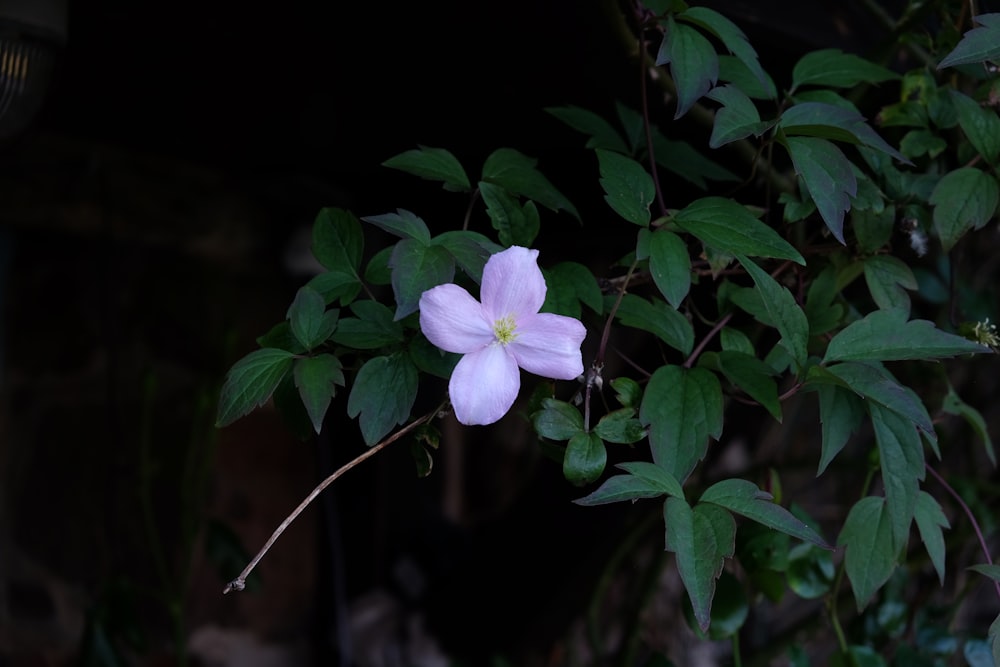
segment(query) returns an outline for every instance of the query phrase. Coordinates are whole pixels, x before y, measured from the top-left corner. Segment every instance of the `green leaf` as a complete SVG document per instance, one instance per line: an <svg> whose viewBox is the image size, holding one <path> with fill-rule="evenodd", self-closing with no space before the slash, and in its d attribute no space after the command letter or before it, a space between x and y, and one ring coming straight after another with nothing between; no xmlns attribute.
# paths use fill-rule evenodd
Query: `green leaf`
<svg viewBox="0 0 1000 667"><path fill-rule="evenodd" d="M984 442L986 453L991 463L996 466L996 458L993 445L987 425L982 415L978 410L964 402L949 384L948 392L943 400L942 411L948 414L962 416Z"/></svg>
<svg viewBox="0 0 1000 667"><path fill-rule="evenodd" d="M485 161L482 172L482 181L498 185L515 195L530 199L553 211L565 210L578 220L580 219L579 213L570 201L540 172L536 168L537 160L527 156L512 148L500 148L493 152Z"/></svg>
<svg viewBox="0 0 1000 667"><path fill-rule="evenodd" d="M656 58L656 65L670 64L670 72L677 91L677 107L674 119L680 118L706 93L716 84L718 77L718 56L712 44L697 30L681 23L675 22L672 17L668 17L665 35Z"/></svg>
<svg viewBox="0 0 1000 667"><path fill-rule="evenodd" d="M764 492L751 482L741 479L728 479L712 484L701 496L699 503L713 503L768 527L804 541L809 542L826 549L831 549L819 534L784 508L774 502L771 494Z"/></svg>
<svg viewBox="0 0 1000 667"><path fill-rule="evenodd" d="M335 394L337 385L344 386L345 382L341 361L329 353L316 356L303 358L296 360L293 371L295 386L297 387L304 406L316 433L320 433L324 418L332 398Z"/></svg>
<svg viewBox="0 0 1000 667"><path fill-rule="evenodd" d="M654 126L651 133L656 164L703 190L707 189L707 180L727 182L737 182L741 180L736 174L709 159L686 142L669 140Z"/></svg>
<svg viewBox="0 0 1000 667"><path fill-rule="evenodd" d="M642 114L616 100L615 107L621 125L624 129L628 144L628 150L624 154L633 155L640 154L645 147L646 138L645 127L645 123Z"/></svg>
<svg viewBox="0 0 1000 667"><path fill-rule="evenodd" d="M822 444L821 459L818 466L817 476L823 473L829 464L844 447L852 434L858 430L865 415L864 404L854 392L837 385L821 385L817 387L820 407L821 433Z"/></svg>
<svg viewBox="0 0 1000 667"><path fill-rule="evenodd" d="M273 326L266 334L256 338L256 343L263 348L278 348L289 352L296 355L305 353L306 349L291 332L291 328L287 319Z"/></svg>
<svg viewBox="0 0 1000 667"><path fill-rule="evenodd" d="M616 393L616 400L624 407L631 407L638 408L640 404L642 395L642 389L638 383L630 378L626 377L619 377L611 380L610 384Z"/></svg>
<svg viewBox="0 0 1000 667"><path fill-rule="evenodd" d="M375 285L391 285L391 270L389 267L389 260L395 247L394 244L385 247L375 253L369 260L366 266L364 274L364 280L368 283ZM342 299L342 305L347 305L345 304Z"/></svg>
<svg viewBox="0 0 1000 667"><path fill-rule="evenodd" d="M944 57L938 65L938 69L965 64L993 61L1000 59L1000 13L988 13L972 17L982 27L977 27L965 33L963 37L952 51Z"/></svg>
<svg viewBox="0 0 1000 667"><path fill-rule="evenodd" d="M401 425L408 419L417 393L418 373L416 368L406 355L398 353L390 356L381 356L370 359L359 369L348 399L347 413L352 419L360 416L360 427L365 443L369 446L375 445L397 425Z"/></svg>
<svg viewBox="0 0 1000 667"><path fill-rule="evenodd" d="M309 287L322 295L325 303L329 304L339 299L342 305L347 305L356 298L362 287L361 281L356 274L339 271L328 271L316 275L306 283ZM372 282L368 277L366 272L366 279ZM386 250L392 250L390 245Z"/></svg>
<svg viewBox="0 0 1000 667"><path fill-rule="evenodd" d="M529 200L522 206L516 197L501 186L486 182L479 182L479 190L485 203L493 228L497 230L500 242L505 246L517 245L529 248L539 233L540 225L537 210L533 202Z"/></svg>
<svg viewBox="0 0 1000 667"><path fill-rule="evenodd" d="M686 355L692 352L694 341L694 333L691 323L682 315L664 302L659 300L652 303L636 295L625 294L615 315L623 325L636 328L652 333L675 349ZM613 302L614 297L609 295L608 301Z"/></svg>
<svg viewBox="0 0 1000 667"><path fill-rule="evenodd" d="M628 407L610 412L603 416L592 431L605 441L620 444L630 444L640 441L646 437L645 429L639 420L634 418L635 408Z"/></svg>
<svg viewBox="0 0 1000 667"><path fill-rule="evenodd" d="M629 474L630 475L616 475L608 478L600 487L590 494L582 498L572 501L576 504L584 506L593 506L617 502L632 501L642 498L654 498L665 494L664 490L660 486L649 480Z"/></svg>
<svg viewBox="0 0 1000 667"><path fill-rule="evenodd" d="M563 473L566 480L578 486L581 486L592 482L600 477L606 464L607 455L604 443L595 433L588 433L580 432L571 437L568 442L563 461Z"/></svg>
<svg viewBox="0 0 1000 667"><path fill-rule="evenodd" d="M338 208L322 208L317 217L312 228L312 251L317 260L329 271L351 275L360 283L359 270L363 249L363 236L360 223L352 213Z"/></svg>
<svg viewBox="0 0 1000 667"><path fill-rule="evenodd" d="M877 310L845 327L830 341L823 363L846 360L864 361L869 360L906 360L951 357L963 354L987 353L990 349L961 337L937 329L932 322L925 320L905 321L905 315L897 310Z"/></svg>
<svg viewBox="0 0 1000 667"><path fill-rule="evenodd" d="M432 239L431 243L445 248L452 256L463 271L478 284L481 284L483 268L491 255L502 250L503 247L495 243L480 233L464 230L456 230L442 233Z"/></svg>
<svg viewBox="0 0 1000 667"><path fill-rule="evenodd" d="M445 190L453 191L466 192L470 190L470 182L463 168L455 156L445 149L419 146L418 149L410 150L386 160L381 166L397 169L412 174L427 180L441 181Z"/></svg>
<svg viewBox="0 0 1000 667"><path fill-rule="evenodd" d="M760 85L764 87L769 99L776 97L776 90L772 81L760 65L757 53L750 44L745 34L738 26L718 12L709 8L699 6L688 8L676 16L678 19L685 20L696 24L706 29L720 39L728 51L740 61L756 78Z"/></svg>
<svg viewBox="0 0 1000 667"><path fill-rule="evenodd" d="M336 327L339 310L325 311L325 302L322 295L307 285L298 290L294 299L287 312L286 316L289 321L291 330L296 339L309 351L326 340L332 333Z"/></svg>
<svg viewBox="0 0 1000 667"><path fill-rule="evenodd" d="M865 145L885 153L902 162L909 163L907 159L878 135L866 122L859 112L853 109L820 102L803 102L787 108L781 115L780 127L788 135L801 135L819 137Z"/></svg>
<svg viewBox="0 0 1000 667"><path fill-rule="evenodd" d="M709 145L713 149L752 135L759 137L773 125L775 121L761 121L759 113L754 104L747 95L734 85L724 85L712 89L706 96L720 103L722 107L717 110Z"/></svg>
<svg viewBox="0 0 1000 667"><path fill-rule="evenodd" d="M811 52L805 55L796 63L792 73L792 91L804 85L825 86L839 88L849 88L861 83L876 83L900 78L898 74L886 68L852 54L846 54L838 49L831 48Z"/></svg>
<svg viewBox="0 0 1000 667"><path fill-rule="evenodd" d="M926 129L915 129L906 133L900 141L900 151L908 158L917 158L925 154L932 159L937 157L948 148L948 142L941 136Z"/></svg>
<svg viewBox="0 0 1000 667"><path fill-rule="evenodd" d="M834 303L839 294L836 282L836 269L832 266L828 266L815 277L810 284L807 292L804 310L809 322L810 336L817 336L828 332L838 327L844 314L844 309L840 303Z"/></svg>
<svg viewBox="0 0 1000 667"><path fill-rule="evenodd" d="M765 73L765 79L763 83L736 57L728 55L719 55L719 80L732 83L746 95L753 99L764 100L771 100L775 99L777 92L772 78Z"/></svg>
<svg viewBox="0 0 1000 667"><path fill-rule="evenodd" d="M991 651L994 663L994 665L1000 665L1000 615L998 615L989 628L988 635L991 646Z"/></svg>
<svg viewBox="0 0 1000 667"><path fill-rule="evenodd" d="M903 416L876 403L869 402L868 407L879 451L881 468L894 544L897 552L905 547L916 506L919 482L925 476L923 448L920 437L912 422Z"/></svg>
<svg viewBox="0 0 1000 667"><path fill-rule="evenodd" d="M655 195L655 188L653 180L643 166L629 157L597 148L600 174L600 183L605 192L605 199L614 211L626 220L643 227L648 226L650 219L649 207Z"/></svg>
<svg viewBox="0 0 1000 667"><path fill-rule="evenodd" d="M640 410L640 420L648 428L653 461L679 480L683 482L706 453L709 438L719 439L723 425L723 405L721 387L714 373L701 368L686 369L678 366L668 365L660 368L653 374L646 388Z"/></svg>
<svg viewBox="0 0 1000 667"><path fill-rule="evenodd" d="M392 311L380 303L369 300L354 302L350 307L357 317L341 319L331 338L333 342L356 349L373 349L404 342L403 326L394 320Z"/></svg>
<svg viewBox="0 0 1000 667"><path fill-rule="evenodd" d="M835 570L830 552L819 548L809 543L804 543L795 546L789 553L789 563L786 575L788 586L795 594L804 599L816 599L825 595L830 591L835 575Z"/></svg>
<svg viewBox="0 0 1000 667"><path fill-rule="evenodd" d="M1000 582L1000 565L996 564L978 564L967 567L968 569L974 571L987 577L996 582Z"/></svg>
<svg viewBox="0 0 1000 667"><path fill-rule="evenodd" d="M389 265L392 270L391 278L393 291L397 306L394 318L397 321L418 310L420 298L424 291L441 284L452 282L456 266L451 255L445 248L435 245L427 245L414 239L405 239L396 243L395 248L389 261Z"/></svg>
<svg viewBox="0 0 1000 667"><path fill-rule="evenodd" d="M542 402L543 409L534 413L532 419L535 431L543 437L559 441L565 441L584 430L583 418L578 408L565 402L550 398L546 398Z"/></svg>
<svg viewBox="0 0 1000 667"><path fill-rule="evenodd" d="M581 312L580 304L583 303L596 312L601 313L603 302L601 291L593 274L584 265L574 262L562 262L542 271L548 288L541 312L550 312L564 315L579 319Z"/></svg>
<svg viewBox="0 0 1000 667"><path fill-rule="evenodd" d="M859 500L849 512L838 539L838 546L846 546L845 569L853 590L859 613L865 607L875 594L888 580L896 566L897 551L893 545L891 522L885 500L879 497L869 496Z"/></svg>
<svg viewBox="0 0 1000 667"><path fill-rule="evenodd" d="M963 132L973 146L988 163L995 165L1000 157L1000 117L993 109L985 108L971 98L957 90L949 89L948 93L957 113L958 121Z"/></svg>
<svg viewBox="0 0 1000 667"><path fill-rule="evenodd" d="M600 116L588 110L571 105L564 107L548 107L544 110L554 116L572 128L588 136L586 148L605 149L623 154L629 154L630 152L621 135L613 126Z"/></svg>
<svg viewBox="0 0 1000 667"><path fill-rule="evenodd" d="M808 320L788 289L780 285L767 273L746 257L736 256L740 263L753 279L771 319L781 336L781 344L791 356L799 370L804 369L807 356L807 346L809 331Z"/></svg>
<svg viewBox="0 0 1000 667"><path fill-rule="evenodd" d="M675 214L672 220L679 227L695 236L705 244L717 250L733 255L739 254L792 260L804 266L806 262L799 252L772 229L760 221L743 206L731 199L720 197L704 197L693 202Z"/></svg>
<svg viewBox="0 0 1000 667"><path fill-rule="evenodd" d="M731 514L720 507L712 504L699 504L692 509L683 499L671 497L666 500L664 507L664 517L666 528L666 549L675 553L678 571L688 593L699 628L705 633L709 628L712 602L715 593L716 581L722 571L725 559L734 555L736 524Z"/></svg>
<svg viewBox="0 0 1000 667"><path fill-rule="evenodd" d="M690 289L691 281L691 265L687 246L679 236L664 229L659 229L651 233L649 247L649 268L655 284L671 306L675 309L679 308Z"/></svg>
<svg viewBox="0 0 1000 667"><path fill-rule="evenodd" d="M747 336L740 330L729 327L724 327L720 332L720 343L723 351L729 351L740 352L754 357L756 351L753 344Z"/></svg>
<svg viewBox="0 0 1000 667"><path fill-rule="evenodd" d="M754 356L740 352L724 350L713 354L713 359L717 360L718 368L732 384L743 390L752 398L760 403L778 422L782 422L782 414L781 405L778 399L776 382L771 377L777 374L766 364Z"/></svg>
<svg viewBox="0 0 1000 667"><path fill-rule="evenodd" d="M389 233L404 239L412 239L426 245L430 244L431 240L430 232L426 224L420 217L405 209L398 208L396 213L389 213L380 215L361 217L363 221L370 223Z"/></svg>
<svg viewBox="0 0 1000 667"><path fill-rule="evenodd" d="M441 350L427 340L421 332L417 332L409 342L407 349L411 360L420 371L444 379L449 379L454 369L462 355Z"/></svg>
<svg viewBox="0 0 1000 667"><path fill-rule="evenodd" d="M930 202L934 207L933 220L944 250L949 251L965 233L972 229L980 229L994 216L1000 197L1000 189L995 178L984 172L973 167L963 167L945 174L931 193Z"/></svg>
<svg viewBox="0 0 1000 667"><path fill-rule="evenodd" d="M889 310L897 310L903 313L904 319L910 315L910 299L905 290L916 290L918 286L912 271L907 265L897 258L889 255L875 255L864 259L864 272L867 285L876 304L880 309Z"/></svg>
<svg viewBox="0 0 1000 667"><path fill-rule="evenodd" d="M286 350L271 348L263 348L250 353L235 363L228 373L220 393L219 408L215 427L225 427L268 401L277 386L292 367L294 355Z"/></svg>
<svg viewBox="0 0 1000 667"><path fill-rule="evenodd" d="M661 494L684 499L683 489L677 479L663 468L652 463L642 461L618 463L616 467L644 480L660 490Z"/></svg>
<svg viewBox="0 0 1000 667"><path fill-rule="evenodd" d="M796 173L802 178L824 222L836 239L844 245L843 222L845 212L850 209L850 199L857 194L857 181L850 162L838 147L826 139L811 137L787 137L785 142Z"/></svg>
<svg viewBox="0 0 1000 667"><path fill-rule="evenodd" d="M942 529L949 529L950 525L939 504L935 499L924 491L920 491L917 498L914 517L921 537L933 565L939 577L939 581L943 587L945 572L945 559L946 551Z"/></svg>

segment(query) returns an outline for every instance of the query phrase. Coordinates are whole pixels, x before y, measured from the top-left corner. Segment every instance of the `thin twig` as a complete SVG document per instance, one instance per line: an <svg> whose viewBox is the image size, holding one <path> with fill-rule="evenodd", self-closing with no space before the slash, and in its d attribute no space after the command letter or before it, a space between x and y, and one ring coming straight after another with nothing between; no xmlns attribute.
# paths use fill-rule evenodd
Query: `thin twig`
<svg viewBox="0 0 1000 667"><path fill-rule="evenodd" d="M282 522L272 534L263 547L240 574L237 578L229 582L223 590L223 594L227 594L233 591L242 591L245 587L245 580L263 557L286 529L316 497L338 478L346 472L383 449L417 427L429 421L445 407L446 400L436 408L389 436L343 466L322 481Z"/></svg>

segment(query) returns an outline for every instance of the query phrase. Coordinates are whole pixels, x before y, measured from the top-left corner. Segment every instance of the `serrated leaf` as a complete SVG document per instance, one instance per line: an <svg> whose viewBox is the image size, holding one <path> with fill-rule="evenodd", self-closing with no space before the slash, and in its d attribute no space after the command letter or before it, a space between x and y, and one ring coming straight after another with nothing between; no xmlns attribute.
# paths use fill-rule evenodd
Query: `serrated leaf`
<svg viewBox="0 0 1000 667"><path fill-rule="evenodd" d="M393 157L383 162L382 166L397 169L412 174L424 179L443 182L444 190L466 192L470 190L470 182L458 159L446 149L422 146L417 149L410 150Z"/></svg>
<svg viewBox="0 0 1000 667"><path fill-rule="evenodd" d="M744 207L731 199L712 196L696 200L674 215L672 221L679 227L695 236L708 246L728 254L789 259L804 266L806 262L799 252L772 229L759 220Z"/></svg>
<svg viewBox="0 0 1000 667"><path fill-rule="evenodd" d="M844 447L852 434L858 430L865 415L864 404L854 392L837 385L821 385L817 387L820 409L822 450L817 472L817 476L823 473L829 464Z"/></svg>
<svg viewBox="0 0 1000 667"><path fill-rule="evenodd" d="M746 257L737 256L737 259L754 280L768 314L781 336L780 343L791 356L798 369L803 369L808 355L807 348L809 329L808 320L788 289L780 285L766 272Z"/></svg>
<svg viewBox="0 0 1000 667"><path fill-rule="evenodd" d="M697 30L684 24L675 22L672 17L668 17L665 35L656 58L656 65L670 64L670 72L677 91L677 108L674 118L678 119L690 110L694 103L716 84L718 77L718 56L710 41Z"/></svg>
<svg viewBox="0 0 1000 667"><path fill-rule="evenodd" d="M779 125L787 135L803 135L831 139L864 145L883 152L904 163L910 163L902 154L891 146L870 127L860 113L854 109L821 102L804 102L791 106L782 113Z"/></svg>
<svg viewBox="0 0 1000 667"><path fill-rule="evenodd" d="M777 386L772 376L776 374L769 366L754 356L740 352L723 350L715 354L719 369L731 383L745 392L753 399L760 403L778 422L782 422L782 414L781 405L778 399Z"/></svg>
<svg viewBox="0 0 1000 667"><path fill-rule="evenodd" d="M542 402L543 409L536 412L532 415L532 421L536 432L543 437L559 441L565 441L584 430L583 418L578 408L565 402L550 398L546 398Z"/></svg>
<svg viewBox="0 0 1000 667"><path fill-rule="evenodd" d="M563 461L563 475L570 483L580 486L593 482L600 477L606 464L607 456L605 445L601 438L594 433L579 432L571 437L568 442Z"/></svg>
<svg viewBox="0 0 1000 667"><path fill-rule="evenodd" d="M572 128L588 136L586 148L605 149L623 154L629 154L630 152L620 133L609 123L599 115L588 110L571 105L563 107L548 107L544 110L554 116Z"/></svg>
<svg viewBox="0 0 1000 667"><path fill-rule="evenodd" d="M478 284L481 284L483 268L491 255L502 250L503 246L498 245L482 234L466 230L455 230L440 234L432 239L431 243L445 248L453 257L458 266L471 278Z"/></svg>
<svg viewBox="0 0 1000 667"><path fill-rule="evenodd" d="M296 339L309 351L326 340L335 329L337 321L338 311L334 310L330 312L333 316L327 316L323 295L306 285L298 290L295 297L286 314L292 332Z"/></svg>
<svg viewBox="0 0 1000 667"><path fill-rule="evenodd" d="M294 355L286 350L271 348L263 348L250 353L235 363L228 373L220 393L219 406L215 427L223 427L228 425L267 402L278 385L292 367Z"/></svg>
<svg viewBox="0 0 1000 667"><path fill-rule="evenodd" d="M576 504L584 506L593 506L617 502L632 501L642 498L653 498L664 495L664 491L656 484L643 478L628 474L609 477L598 489L584 497L573 501Z"/></svg>
<svg viewBox="0 0 1000 667"><path fill-rule="evenodd" d="M845 213L850 209L851 204L850 200L857 194L857 181L850 162L839 148L828 140L814 137L787 137L785 142L795 171L803 180L824 222L836 239L844 245L843 222Z"/></svg>
<svg viewBox="0 0 1000 667"><path fill-rule="evenodd" d="M645 429L639 420L634 418L635 408L623 408L605 414L593 428L593 432L605 441L620 444L630 444L640 441L646 437Z"/></svg>
<svg viewBox="0 0 1000 667"><path fill-rule="evenodd" d="M342 305L347 305L356 298L362 287L362 283L356 274L339 271L326 271L315 276L307 282L308 286L322 295L326 304L330 304L339 299ZM366 272L366 280L371 282ZM391 247L386 249L391 250Z"/></svg>
<svg viewBox="0 0 1000 667"><path fill-rule="evenodd" d="M728 55L719 55L719 80L731 83L741 90L744 94L753 99L764 100L774 100L777 94L775 85L772 78L765 72L765 81L762 83L753 72L736 57Z"/></svg>
<svg viewBox="0 0 1000 667"><path fill-rule="evenodd" d="M426 245L430 244L431 240L430 232L426 224L420 217L408 210L400 208L394 213L388 213L380 215L361 217L363 221L370 223L389 233L404 239L412 239Z"/></svg>
<svg viewBox="0 0 1000 667"><path fill-rule="evenodd" d="M370 359L360 368L355 378L348 400L347 413L352 419L360 416L360 427L364 441L369 446L375 445L396 426L402 424L408 419L417 394L418 373L416 368L406 355L398 353L390 356L381 356Z"/></svg>
<svg viewBox="0 0 1000 667"><path fill-rule="evenodd" d="M394 320L392 311L380 303L369 300L354 302L350 308L357 317L342 318L331 338L333 342L356 349L374 349L403 342L404 338L402 325Z"/></svg>
<svg viewBox="0 0 1000 667"><path fill-rule="evenodd" d="M904 314L897 310L877 310L845 327L830 341L823 363L848 360L860 361L877 360L881 361L944 358L963 354L988 353L990 349L961 337L938 329L932 322L925 320L906 320Z"/></svg>
<svg viewBox="0 0 1000 667"><path fill-rule="evenodd" d="M455 263L450 253L443 247L436 245L427 245L421 241L410 239L404 239L397 242L389 261L392 288L397 305L394 320L398 321L418 310L420 298L424 291L441 284L453 282L454 277Z"/></svg>
<svg viewBox="0 0 1000 667"><path fill-rule="evenodd" d="M597 313L601 313L603 302L601 291L593 274L584 265L574 262L562 262L543 272L548 288L541 312L557 313L579 319L581 315L581 302Z"/></svg>
<svg viewBox="0 0 1000 667"><path fill-rule="evenodd" d="M753 135L758 137L774 125L774 121L761 121L759 113L754 104L747 95L734 85L716 86L706 96L720 103L722 107L717 110L709 143L712 149Z"/></svg>
<svg viewBox="0 0 1000 667"><path fill-rule="evenodd" d="M838 545L847 547L844 559L846 573L850 581L859 613L865 607L875 594L888 580L896 566L897 551L893 544L891 522L884 498L869 496L858 501L849 512L838 539Z"/></svg>
<svg viewBox="0 0 1000 667"><path fill-rule="evenodd" d="M949 89L948 93L956 111L960 127L973 146L988 163L996 165L1000 152L1000 116L991 108L985 108L971 98L957 90Z"/></svg>
<svg viewBox="0 0 1000 667"><path fill-rule="evenodd" d="M363 235L360 223L352 213L338 208L323 208L318 214L312 229L312 251L317 261L330 271L352 275L360 283L358 271L363 251Z"/></svg>
<svg viewBox="0 0 1000 667"><path fill-rule="evenodd" d="M320 433L324 418L332 398L335 394L337 385L343 386L345 382L341 362L331 354L322 354L314 357L307 357L296 360L293 371L294 381L315 432Z"/></svg>
<svg viewBox="0 0 1000 667"><path fill-rule="evenodd" d="M516 197L501 186L486 182L479 182L479 190L485 203L493 227L498 233L499 241L505 246L518 245L529 248L539 233L540 225L537 210L533 202L529 200L522 206Z"/></svg>
<svg viewBox="0 0 1000 667"><path fill-rule="evenodd" d="M655 160L657 164L703 190L707 190L707 180L726 182L737 182L741 180L739 176L715 162L709 159L686 142L669 140L654 126L651 131Z"/></svg>
<svg viewBox="0 0 1000 667"><path fill-rule="evenodd" d="M706 489L699 500L699 503L710 503L718 505L770 528L804 541L809 542L826 549L832 549L815 531L784 508L774 502L771 494L764 492L751 482L743 479L728 479L716 483Z"/></svg>
<svg viewBox="0 0 1000 667"><path fill-rule="evenodd" d="M905 289L916 290L918 286L912 271L907 265L897 258L889 255L875 255L864 259L864 272L867 285L874 301L880 309L891 310L898 310L904 314L904 318L910 315L910 299Z"/></svg>
<svg viewBox="0 0 1000 667"><path fill-rule="evenodd" d="M653 460L682 483L706 453L709 438L719 439L723 426L723 404L721 387L717 378L712 372L701 368L685 369L678 366L662 366L652 375L645 391L640 409L640 421L649 428L649 437Z"/></svg>
<svg viewBox="0 0 1000 667"><path fill-rule="evenodd" d="M368 283L375 285L390 285L391 281L391 270L388 265L392 252L394 249L394 245L389 245L376 252L369 260L366 266L364 274L364 280Z"/></svg>
<svg viewBox="0 0 1000 667"><path fill-rule="evenodd" d="M653 180L644 167L630 157L600 149L596 150L599 162L600 183L605 193L605 199L614 211L626 220L643 227L648 226L651 217L649 207L655 195L655 188Z"/></svg>
<svg viewBox="0 0 1000 667"><path fill-rule="evenodd" d="M278 348L289 352L296 355L302 354L306 352L306 348L301 344L291 331L290 325L287 319L273 327L263 335L256 338L255 341L261 348Z"/></svg>
<svg viewBox="0 0 1000 667"><path fill-rule="evenodd" d="M487 157L482 170L482 181L499 185L512 194L530 199L553 211L565 210L579 221L579 213L573 205L536 167L537 160L523 154L513 148L501 148L496 150Z"/></svg>
<svg viewBox="0 0 1000 667"><path fill-rule="evenodd" d="M945 251L949 251L965 233L972 229L980 229L995 215L1000 197L1000 190L996 178L974 167L963 167L943 175L931 194L930 202L934 207L933 218L935 227Z"/></svg>
<svg viewBox="0 0 1000 667"><path fill-rule="evenodd" d="M655 284L671 306L675 309L679 308L690 289L691 281L691 265L687 246L679 236L665 229L659 229L650 234L649 249L649 268Z"/></svg>
<svg viewBox="0 0 1000 667"><path fill-rule="evenodd" d="M711 619L711 608L717 580L722 571L725 559L734 554L736 528L735 521L730 513L718 506L710 504L699 504L692 509L683 499L671 497L666 500L664 507L664 517L666 528L666 549L675 553L678 571L688 593L699 628L706 633Z"/></svg>
<svg viewBox="0 0 1000 667"><path fill-rule="evenodd" d="M985 419L979 411L962 400L950 385L942 404L942 411L949 414L962 416L984 442L986 453L991 463L996 466L996 458L993 445Z"/></svg>
<svg viewBox="0 0 1000 667"><path fill-rule="evenodd" d="M880 462L894 544L897 552L905 546L915 511L920 480L924 477L924 459L922 443L913 422L899 414L877 403L869 402L868 407L880 456Z"/></svg>
<svg viewBox="0 0 1000 667"><path fill-rule="evenodd" d="M957 65L993 61L1000 59L1000 13L988 13L972 17L980 26L966 32L954 49L942 59L936 68L952 67Z"/></svg>
<svg viewBox="0 0 1000 667"><path fill-rule="evenodd" d="M636 328L652 333L675 349L686 355L691 353L694 343L694 333L691 323L682 315L664 302L659 300L652 303L636 295L627 294L622 297L616 316L623 325ZM608 296L608 301L613 301L613 297Z"/></svg>
<svg viewBox="0 0 1000 667"><path fill-rule="evenodd" d="M616 393L616 400L624 407L629 407L638 408L641 401L642 393L642 389L636 381L627 377L619 377L611 380L610 384Z"/></svg>
<svg viewBox="0 0 1000 667"><path fill-rule="evenodd" d="M776 95L776 90L773 83L760 65L757 54L751 45L745 34L738 26L718 12L707 7L698 6L687 8L676 17L694 23L708 30L721 40L729 52L739 60L754 76L767 93L767 97L773 99Z"/></svg>
<svg viewBox="0 0 1000 667"><path fill-rule="evenodd" d="M679 498L684 498L683 490L678 480L663 468L655 464L643 461L618 463L616 467L648 482L661 490L662 494Z"/></svg>
<svg viewBox="0 0 1000 667"><path fill-rule="evenodd" d="M917 497L914 516L921 539L924 544L933 565L939 577L939 581L943 586L945 573L945 556L946 552L942 529L949 529L950 525L939 504L935 499L924 491L920 491Z"/></svg>
<svg viewBox="0 0 1000 667"><path fill-rule="evenodd" d="M796 63L792 73L792 89L794 90L804 85L824 86L840 88L852 87L860 83L876 83L900 78L898 74L886 68L852 54L847 54L838 49L830 48L807 53Z"/></svg>

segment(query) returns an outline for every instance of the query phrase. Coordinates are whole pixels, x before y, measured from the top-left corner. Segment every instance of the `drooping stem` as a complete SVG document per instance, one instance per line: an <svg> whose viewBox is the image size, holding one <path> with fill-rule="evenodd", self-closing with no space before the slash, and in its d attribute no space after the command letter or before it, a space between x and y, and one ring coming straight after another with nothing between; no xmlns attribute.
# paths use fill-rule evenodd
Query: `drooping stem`
<svg viewBox="0 0 1000 667"><path fill-rule="evenodd" d="M244 591L246 579L259 562L290 524L331 484L342 475L357 465L366 460L411 431L434 418L445 406L448 401L443 401L439 406L384 439L360 455L341 467L321 482L281 523L275 530L262 548L240 574L237 578L229 582L223 590L223 594L227 594L232 591Z"/></svg>

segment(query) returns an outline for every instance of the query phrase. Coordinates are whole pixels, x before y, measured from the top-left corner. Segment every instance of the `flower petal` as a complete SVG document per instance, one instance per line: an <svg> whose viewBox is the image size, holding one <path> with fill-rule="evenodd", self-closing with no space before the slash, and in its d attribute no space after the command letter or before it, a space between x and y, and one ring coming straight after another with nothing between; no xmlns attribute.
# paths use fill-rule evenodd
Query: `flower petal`
<svg viewBox="0 0 1000 667"><path fill-rule="evenodd" d="M520 367L534 374L549 378L567 380L576 378L583 373L582 357L580 347L586 335L586 330L580 321L570 317L546 313L540 313L518 321L515 340L508 345L508 350L514 357Z"/></svg>
<svg viewBox="0 0 1000 667"><path fill-rule="evenodd" d="M508 412L517 396L520 386L520 376L517 363L502 345L496 344L464 356L458 363L453 372L449 384L449 396L458 422L468 425L484 425L494 423Z"/></svg>
<svg viewBox="0 0 1000 667"><path fill-rule="evenodd" d="M419 304L420 313L419 318L421 330L430 342L445 351L463 354L480 350L491 343L495 338L492 327L492 323L486 320L482 307L465 289L451 283L440 285L424 292L421 296Z"/></svg>
<svg viewBox="0 0 1000 667"><path fill-rule="evenodd" d="M517 246L513 246L508 249L492 255L485 265L481 287L481 296L484 312L491 322L512 315L516 321L521 317L536 314L544 302L547 289L544 278L537 264L538 251Z"/></svg>

